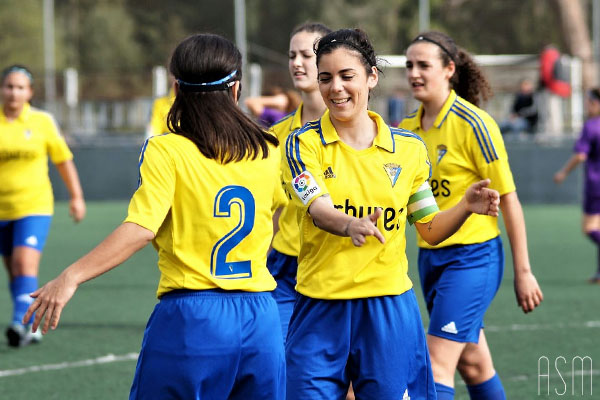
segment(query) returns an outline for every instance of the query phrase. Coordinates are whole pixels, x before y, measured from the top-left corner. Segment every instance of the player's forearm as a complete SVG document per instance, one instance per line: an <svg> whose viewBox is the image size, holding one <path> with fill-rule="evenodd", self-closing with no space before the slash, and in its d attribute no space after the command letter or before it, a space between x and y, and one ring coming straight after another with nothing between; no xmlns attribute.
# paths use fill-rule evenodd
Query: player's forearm
<svg viewBox="0 0 600 400"><path fill-rule="evenodd" d="M531 271L528 252L526 229L522 208L516 192L512 192L502 196L500 205L507 234L510 242L515 274Z"/></svg>
<svg viewBox="0 0 600 400"><path fill-rule="evenodd" d="M313 201L309 208L309 212L316 226L325 231L340 236L348 236L348 228L351 221L356 219L334 208L330 197L326 196L321 196Z"/></svg>
<svg viewBox="0 0 600 400"><path fill-rule="evenodd" d="M61 177L65 184L70 195L71 199L83 199L83 193L77 171L74 164L72 160L69 160L62 163L56 165L57 170L58 170Z"/></svg>
<svg viewBox="0 0 600 400"><path fill-rule="evenodd" d="M569 160L566 165L562 168L562 172L566 175L568 174L576 167L581 163L585 161L587 157L585 153L575 153Z"/></svg>
<svg viewBox="0 0 600 400"><path fill-rule="evenodd" d="M97 246L84 256L72 264L66 269L63 272L69 279L79 285L104 273L119 265L144 246L154 238L154 234L149 230L133 223L126 222L118 227Z"/></svg>
<svg viewBox="0 0 600 400"><path fill-rule="evenodd" d="M464 223L471 214L467 207L464 198L457 205L447 210L439 212L429 223L421 224L419 223L415 224L420 235L429 245L436 245L442 242L455 233Z"/></svg>

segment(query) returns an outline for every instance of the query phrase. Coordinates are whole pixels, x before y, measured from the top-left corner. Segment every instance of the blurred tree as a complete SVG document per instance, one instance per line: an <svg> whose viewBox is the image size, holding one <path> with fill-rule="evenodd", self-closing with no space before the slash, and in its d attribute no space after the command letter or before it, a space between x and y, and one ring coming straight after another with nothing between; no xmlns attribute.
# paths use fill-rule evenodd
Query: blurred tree
<svg viewBox="0 0 600 400"><path fill-rule="evenodd" d="M0 27L2 40L0 42L0 60L3 60L0 69L15 63L23 64L29 67L37 78L43 77L43 48L42 23L42 9L40 0L3 0L0 4Z"/></svg>
<svg viewBox="0 0 600 400"><path fill-rule="evenodd" d="M559 10L561 31L565 39L569 53L582 59L583 87L589 89L598 83L594 62L590 37L589 29L581 0L553 0Z"/></svg>

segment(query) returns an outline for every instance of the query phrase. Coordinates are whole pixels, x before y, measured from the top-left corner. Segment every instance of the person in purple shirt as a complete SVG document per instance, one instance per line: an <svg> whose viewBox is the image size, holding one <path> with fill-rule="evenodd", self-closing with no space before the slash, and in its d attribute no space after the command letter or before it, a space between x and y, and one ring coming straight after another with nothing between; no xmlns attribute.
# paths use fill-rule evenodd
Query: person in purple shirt
<svg viewBox="0 0 600 400"><path fill-rule="evenodd" d="M581 163L585 162L584 198L583 205L583 231L596 245L598 249L598 264L596 273L589 279L590 283L600 284L600 88L596 88L589 91L586 100L586 106L588 114L588 119L585 123L581 134L574 147L574 154L563 167L554 175L554 180L557 184L561 183L574 168Z"/></svg>

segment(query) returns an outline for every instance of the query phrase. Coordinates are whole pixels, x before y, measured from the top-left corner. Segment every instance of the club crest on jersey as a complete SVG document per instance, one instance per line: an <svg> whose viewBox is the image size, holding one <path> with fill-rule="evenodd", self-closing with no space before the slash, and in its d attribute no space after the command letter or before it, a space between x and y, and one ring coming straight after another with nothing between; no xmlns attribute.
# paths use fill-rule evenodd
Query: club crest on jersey
<svg viewBox="0 0 600 400"><path fill-rule="evenodd" d="M441 144L437 146L437 164L439 164L444 156L447 152L447 146L442 144Z"/></svg>
<svg viewBox="0 0 600 400"><path fill-rule="evenodd" d="M31 138L32 134L31 130L27 129L28 130L25 130L24 134L25 138L29 140Z"/></svg>
<svg viewBox="0 0 600 400"><path fill-rule="evenodd" d="M315 179L309 171L304 171L294 178L292 184L294 190L305 206L309 201L318 194L321 193L321 190L317 183Z"/></svg>
<svg viewBox="0 0 600 400"><path fill-rule="evenodd" d="M399 176L402 169L400 165L393 163L387 163L382 166L387 173L393 188Z"/></svg>

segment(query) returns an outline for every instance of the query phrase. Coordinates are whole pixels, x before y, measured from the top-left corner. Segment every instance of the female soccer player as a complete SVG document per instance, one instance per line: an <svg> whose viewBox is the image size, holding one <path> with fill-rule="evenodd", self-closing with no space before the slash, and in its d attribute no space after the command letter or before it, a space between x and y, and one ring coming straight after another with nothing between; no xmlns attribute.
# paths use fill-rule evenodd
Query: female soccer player
<svg viewBox="0 0 600 400"><path fill-rule="evenodd" d="M298 108L270 128L283 144L288 135L308 122L320 118L326 108L318 89L317 76L317 70L313 46L316 40L332 31L321 23L305 23L295 28L291 33L289 53L289 71L295 87L301 94L302 102ZM300 234L296 215L297 207L291 202L282 209L278 219L278 229L274 236L272 245L273 249L268 256L267 263L269 269L277 281L277 287L273 292L279 308L284 342L287 335L287 330L296 297L295 289L297 269L297 261L300 245Z"/></svg>
<svg viewBox="0 0 600 400"><path fill-rule="evenodd" d="M472 185L461 202L449 211L439 212L428 184L430 168L425 146L417 136L407 131L388 127L380 116L367 110L369 93L378 83L377 58L364 31L344 29L330 33L319 40L315 49L320 93L328 109L320 119L307 124L287 137L284 179L299 208L301 241L296 289L299 293L291 319L286 345L287 377L287 399L342 399L351 380L357 398L386 399L435 399L435 393L422 323L407 269L404 232L407 218L430 243L436 244L450 236L473 212L498 215L498 192L486 188L490 181L482 181Z"/></svg>
<svg viewBox="0 0 600 400"><path fill-rule="evenodd" d="M48 233L53 212L53 194L48 173L48 156L57 168L70 194L70 214L76 223L85 217L85 202L72 155L51 115L30 106L29 102L33 95L31 72L24 66L14 65L5 69L1 75L0 147L0 250L9 278L13 310L12 320L6 331L9 346L17 347L41 341L41 334L32 333L30 319L22 321L31 301L29 294L37 289L40 258Z"/></svg>
<svg viewBox="0 0 600 400"><path fill-rule="evenodd" d="M418 35L408 47L406 64L408 82L414 96L421 104L417 112L408 115L399 126L418 134L426 144L433 171L430 181L433 193L441 210L449 209L459 203L470 185L482 179L491 179L491 187L501 194L500 206L512 248L517 302L524 312L530 312L542 302L542 293L532 272L529 261L524 220L501 135L496 124L490 116L476 106L480 98L486 99L491 90L482 73L467 53L457 47L451 37L437 32L429 32ZM439 400L452 399L454 395L454 375L457 367L468 387L471 399L503 399L505 395L501 382L496 374L483 330L483 317L501 282L504 266L503 253L496 216L473 216L449 239L438 245L428 243L421 230L418 237L420 278L430 317L427 340Z"/></svg>
<svg viewBox="0 0 600 400"><path fill-rule="evenodd" d="M585 162L585 173L583 213L583 232L598 246L598 263L596 273L589 279L590 283L600 284L600 88L589 90L586 103L588 118L576 143L574 149L575 154L571 157L564 167L555 174L554 181L558 184L562 183L569 173L580 163Z"/></svg>
<svg viewBox="0 0 600 400"><path fill-rule="evenodd" d="M58 277L32 294L35 299L26 316L37 310L33 326L36 330L45 314L42 332L56 328L63 308L80 284L114 268L152 240L158 252L161 275L158 290L159 301L147 325L130 395L130 399L173 398L283 399L285 391L285 365L279 318L276 303L270 293L276 286L266 267L266 255L272 236L272 210L285 200L279 181L280 155L275 137L265 132L245 115L237 105L240 92L241 54L232 42L217 35L197 34L182 41L172 55L170 70L175 78L176 98L168 116L171 133L150 138L144 144L140 157L140 181L131 201L126 220L96 248L64 270Z"/></svg>

